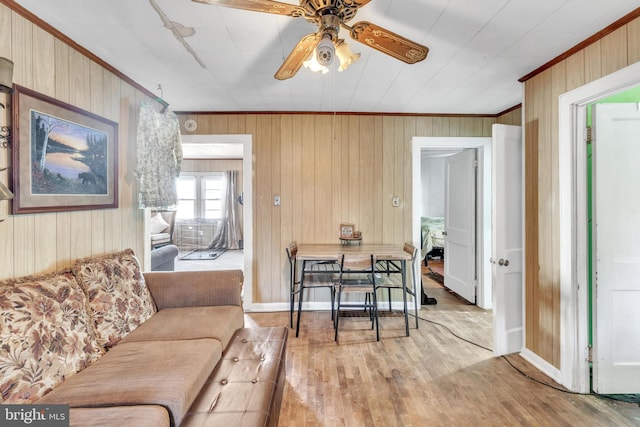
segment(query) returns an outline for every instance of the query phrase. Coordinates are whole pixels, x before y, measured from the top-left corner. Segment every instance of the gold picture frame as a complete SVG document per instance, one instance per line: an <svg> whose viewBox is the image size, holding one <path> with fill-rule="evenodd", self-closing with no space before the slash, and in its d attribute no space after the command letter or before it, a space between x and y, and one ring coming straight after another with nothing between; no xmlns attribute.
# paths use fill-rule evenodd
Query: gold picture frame
<svg viewBox="0 0 640 427"><path fill-rule="evenodd" d="M341 223L340 226L340 238L345 239L353 238L354 237L355 229L355 225L351 223Z"/></svg>
<svg viewBox="0 0 640 427"><path fill-rule="evenodd" d="M24 87L14 85L13 106L13 191L15 195L12 205L12 214L19 214L113 208L118 206L117 144L118 124L105 118Z"/></svg>

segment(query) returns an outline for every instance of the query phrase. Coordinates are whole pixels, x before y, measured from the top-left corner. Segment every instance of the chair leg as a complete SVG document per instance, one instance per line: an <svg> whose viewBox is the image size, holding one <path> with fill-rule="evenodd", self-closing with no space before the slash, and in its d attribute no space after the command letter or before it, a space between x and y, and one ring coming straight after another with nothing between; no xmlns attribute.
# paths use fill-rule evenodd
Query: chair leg
<svg viewBox="0 0 640 427"><path fill-rule="evenodd" d="M330 290L331 304L331 319L333 322L335 313L334 307L335 297L335 288L333 287L332 286Z"/></svg>
<svg viewBox="0 0 640 427"><path fill-rule="evenodd" d="M376 335L376 341L380 341L379 328L378 314L377 303L377 299L375 289L372 295L372 300L373 300L371 309L373 313L375 323Z"/></svg>
<svg viewBox="0 0 640 427"><path fill-rule="evenodd" d="M337 304L335 316L334 327L335 328L334 341L338 342L339 323L340 313L340 306L342 289L339 286L337 293Z"/></svg>
<svg viewBox="0 0 640 427"><path fill-rule="evenodd" d="M414 281L414 288L413 293L414 305L415 313L416 329L420 328L419 327L418 309L417 292L417 288Z"/></svg>
<svg viewBox="0 0 640 427"><path fill-rule="evenodd" d="M407 292L406 275L403 271L402 275L403 285L402 291L403 295L403 307L405 320L405 324L406 336L409 336L409 324L408 315L407 296ZM403 270L404 270L405 267L403 265Z"/></svg>
<svg viewBox="0 0 640 427"><path fill-rule="evenodd" d="M294 297L294 290L293 286L295 285L292 285L292 287L290 290L290 328L293 328L293 316L295 300Z"/></svg>
<svg viewBox="0 0 640 427"><path fill-rule="evenodd" d="M299 287L298 298L298 312L297 316L296 333L296 337L299 337L300 321L302 309L303 292L304 288L302 278Z"/></svg>

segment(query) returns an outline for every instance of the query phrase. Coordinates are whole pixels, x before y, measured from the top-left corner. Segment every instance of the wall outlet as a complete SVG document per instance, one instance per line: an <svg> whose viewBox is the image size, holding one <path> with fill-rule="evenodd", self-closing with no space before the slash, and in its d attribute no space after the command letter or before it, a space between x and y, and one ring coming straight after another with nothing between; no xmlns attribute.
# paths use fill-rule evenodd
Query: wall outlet
<svg viewBox="0 0 640 427"><path fill-rule="evenodd" d="M277 196L274 196L274 206L280 206L281 202L280 196L279 195L275 195Z"/></svg>
<svg viewBox="0 0 640 427"><path fill-rule="evenodd" d="M399 207L400 205L400 200L399 196L394 196L392 199L392 206L395 207Z"/></svg>

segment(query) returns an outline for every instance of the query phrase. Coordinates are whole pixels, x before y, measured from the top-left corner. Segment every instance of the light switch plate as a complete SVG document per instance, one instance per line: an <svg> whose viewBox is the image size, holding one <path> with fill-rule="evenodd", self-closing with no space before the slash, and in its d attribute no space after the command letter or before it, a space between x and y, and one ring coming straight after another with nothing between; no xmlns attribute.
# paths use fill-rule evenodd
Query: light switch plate
<svg viewBox="0 0 640 427"><path fill-rule="evenodd" d="M395 207L399 207L400 203L400 198L398 196L394 196L392 200L392 206Z"/></svg>
<svg viewBox="0 0 640 427"><path fill-rule="evenodd" d="M280 206L281 202L280 197L281 196L277 195L275 196L274 197L274 206Z"/></svg>

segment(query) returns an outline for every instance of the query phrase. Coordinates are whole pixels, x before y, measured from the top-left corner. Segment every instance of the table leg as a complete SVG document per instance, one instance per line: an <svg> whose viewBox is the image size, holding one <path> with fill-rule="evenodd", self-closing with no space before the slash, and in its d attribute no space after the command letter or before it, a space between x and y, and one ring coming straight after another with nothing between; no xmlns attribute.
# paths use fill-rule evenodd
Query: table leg
<svg viewBox="0 0 640 427"><path fill-rule="evenodd" d="M404 314L405 320L406 336L409 336L408 307L407 309L407 294L406 271L406 260L402 260L401 263L402 287L403 298Z"/></svg>

